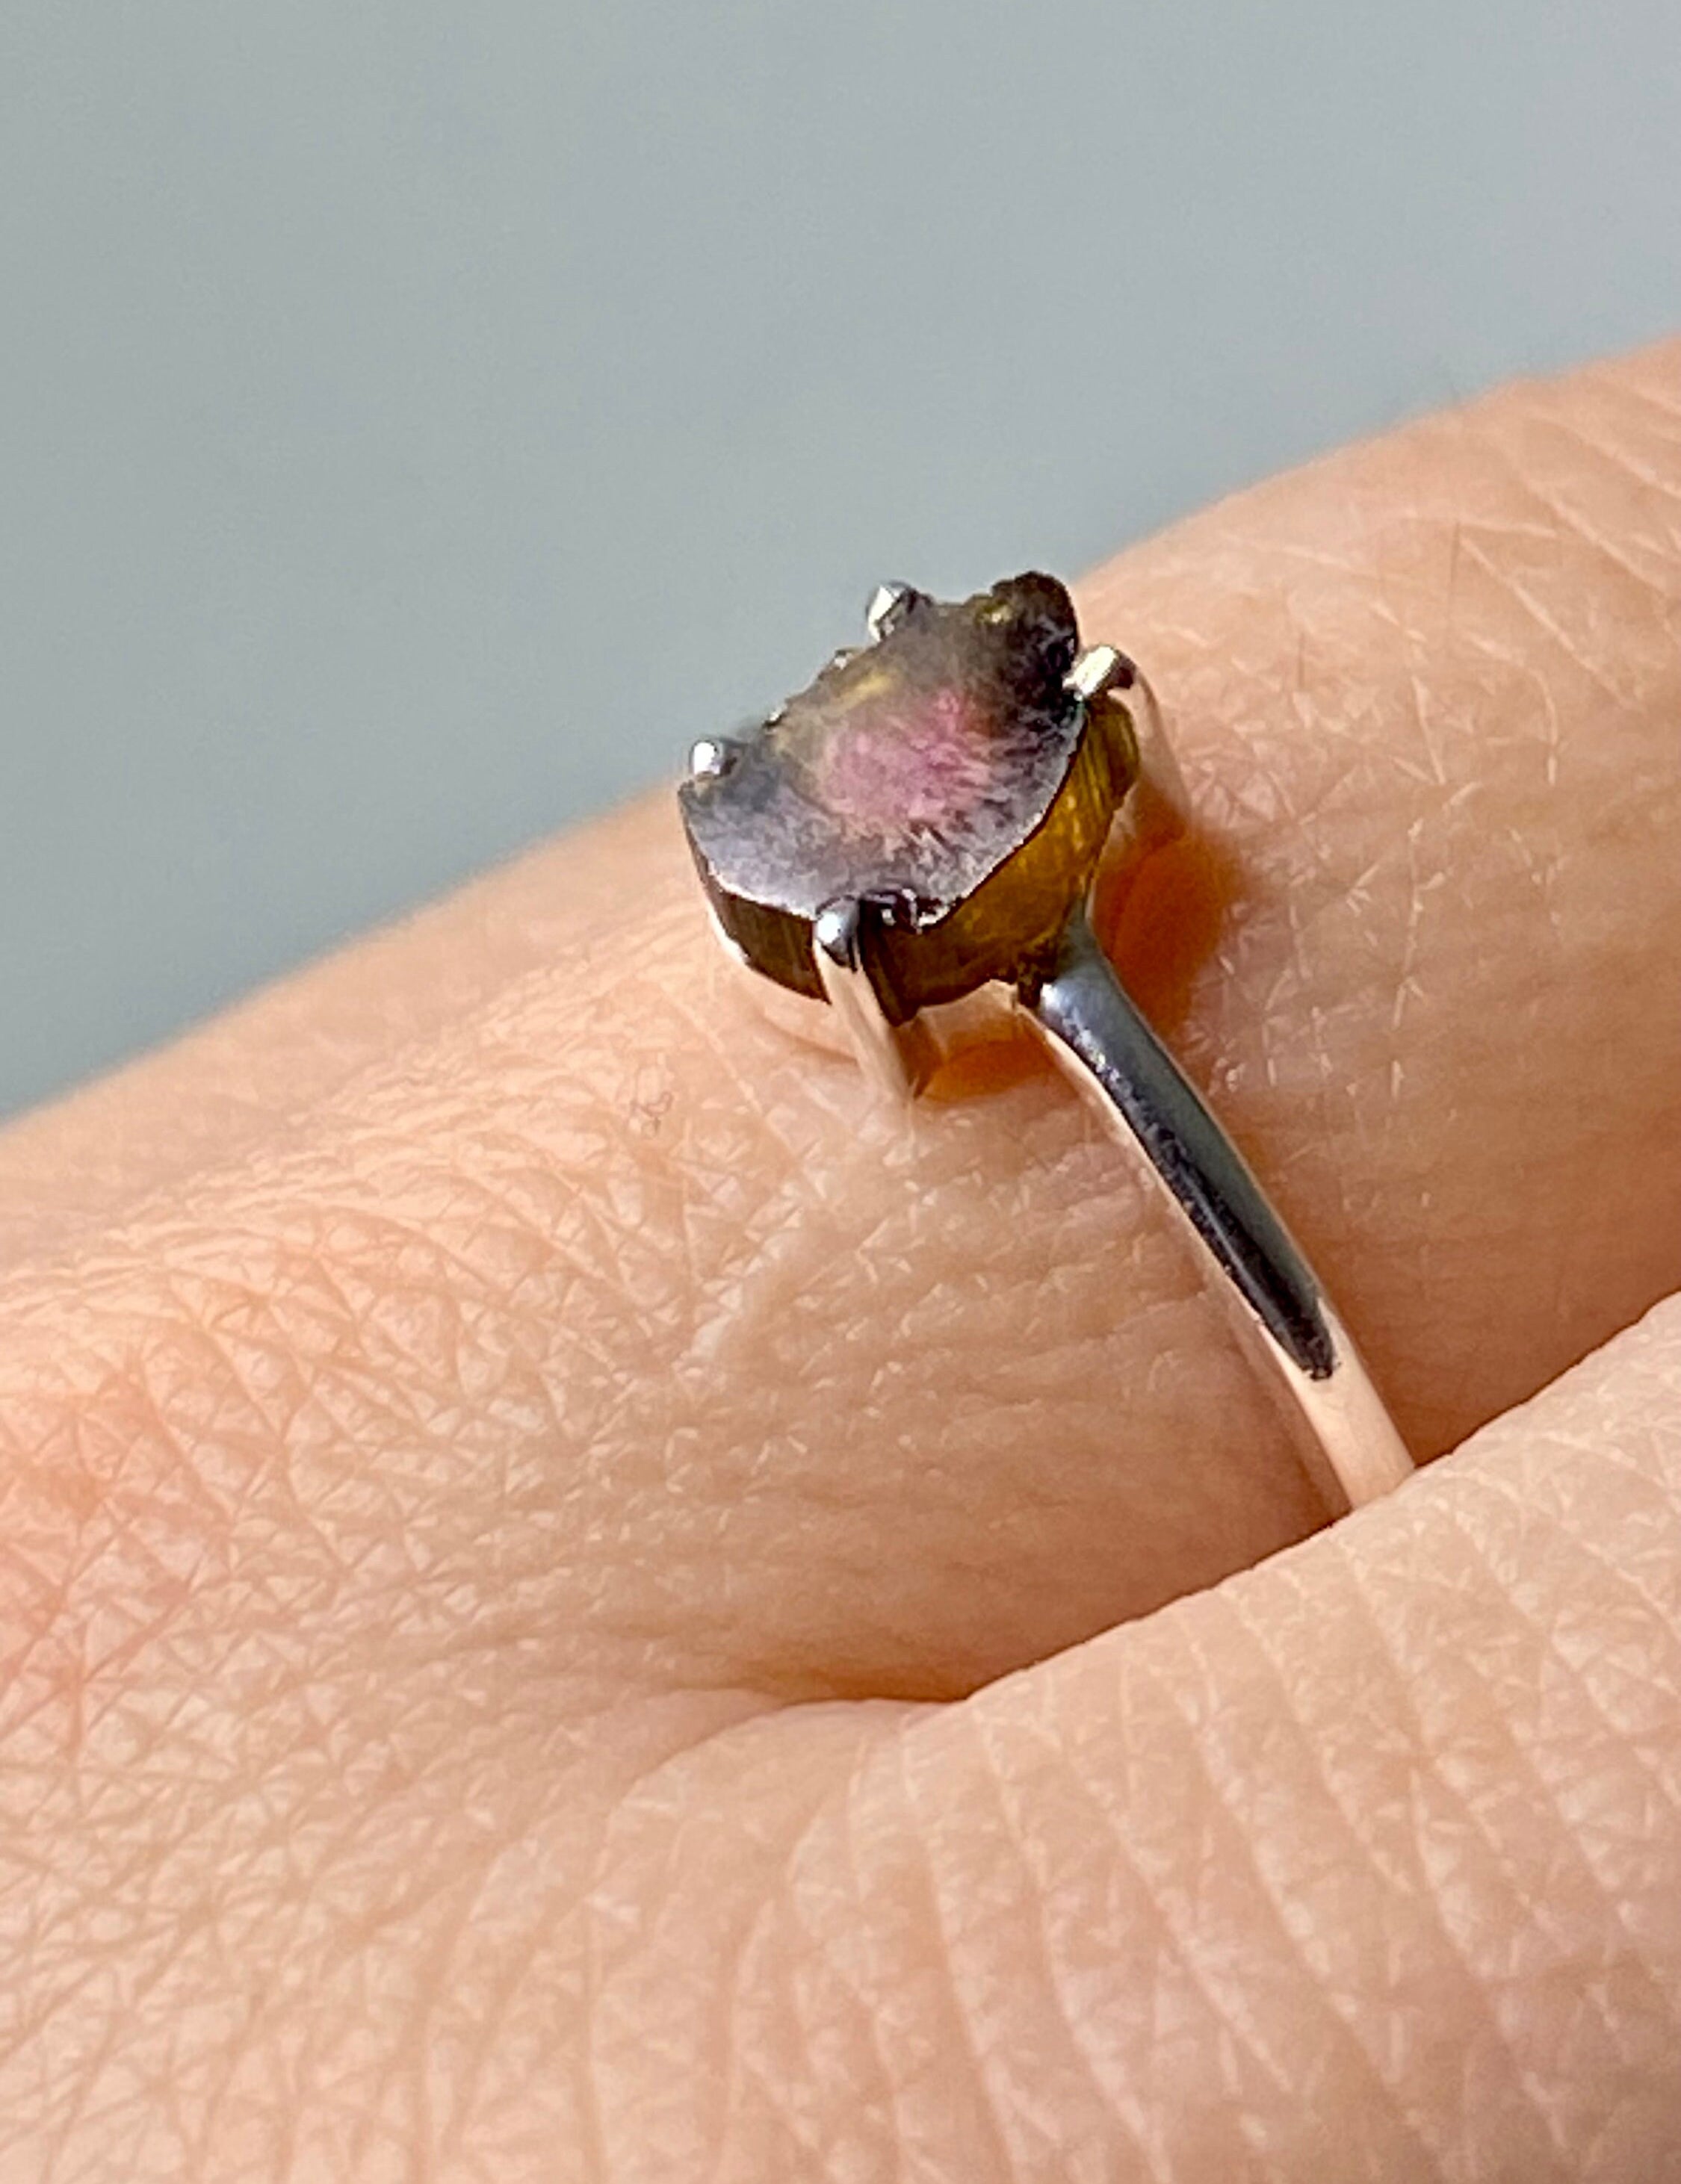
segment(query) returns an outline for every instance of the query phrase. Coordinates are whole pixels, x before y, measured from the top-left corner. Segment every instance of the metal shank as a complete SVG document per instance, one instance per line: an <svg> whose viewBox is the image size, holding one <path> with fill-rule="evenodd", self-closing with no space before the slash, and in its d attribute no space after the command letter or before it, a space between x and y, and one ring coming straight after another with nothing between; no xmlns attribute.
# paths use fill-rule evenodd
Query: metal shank
<svg viewBox="0 0 1681 2184"><path fill-rule="evenodd" d="M1393 1488L1411 1472L1411 1461L1348 1334L1244 1161L1129 998L1097 942L1083 905L1073 913L1050 975L1020 992L1019 1002L1062 1067L1142 1154L1154 1177L1186 1222L1282 1384L1304 1428L1304 1455L1333 1510L1362 1502Z"/></svg>

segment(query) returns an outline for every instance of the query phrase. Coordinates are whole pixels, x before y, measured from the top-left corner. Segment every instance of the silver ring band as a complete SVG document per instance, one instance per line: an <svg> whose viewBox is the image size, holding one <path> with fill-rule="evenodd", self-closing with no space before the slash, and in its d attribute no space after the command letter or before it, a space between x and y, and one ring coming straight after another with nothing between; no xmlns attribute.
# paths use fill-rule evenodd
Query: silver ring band
<svg viewBox="0 0 1681 2184"><path fill-rule="evenodd" d="M1097 941L1083 905L1070 916L1054 965L1042 982L1020 992L1020 1004L1062 1068L1143 1161L1231 1301L1235 1325L1256 1350L1291 1402L1304 1462L1333 1514L1370 1500L1400 1484L1413 1465L1355 1348L1304 1259L1244 1160L1128 995Z"/></svg>

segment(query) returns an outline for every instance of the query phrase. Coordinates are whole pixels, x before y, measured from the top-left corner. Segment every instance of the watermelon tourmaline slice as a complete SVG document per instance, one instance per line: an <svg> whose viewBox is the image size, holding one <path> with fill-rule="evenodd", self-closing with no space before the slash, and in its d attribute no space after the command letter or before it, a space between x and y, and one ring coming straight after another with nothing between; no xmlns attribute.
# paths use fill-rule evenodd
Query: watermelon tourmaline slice
<svg viewBox="0 0 1681 2184"><path fill-rule="evenodd" d="M718 923L748 962L795 991L821 995L811 952L811 922L826 904L846 898L885 898L893 907L885 934L890 1012L902 1017L997 977L1015 977L1033 950L1053 941L1075 892L1090 873L1135 763L1125 710L1107 698L1091 705L1066 681L1080 647L1075 615L1067 588L1053 578L1030 572L955 604L908 593L880 641L837 657L801 692L740 742L718 745L717 770L684 783L679 794L688 837Z"/></svg>

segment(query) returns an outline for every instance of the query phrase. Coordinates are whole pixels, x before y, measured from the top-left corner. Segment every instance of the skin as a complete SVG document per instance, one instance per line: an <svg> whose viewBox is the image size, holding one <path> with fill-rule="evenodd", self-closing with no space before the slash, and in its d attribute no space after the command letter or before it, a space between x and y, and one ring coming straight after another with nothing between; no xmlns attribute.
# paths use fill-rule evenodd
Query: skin
<svg viewBox="0 0 1681 2184"><path fill-rule="evenodd" d="M1399 1493L1332 1528L1171 1228L1121 1156L1044 1068L990 1097L885 1112L855 1071L762 1025L716 962L665 799L542 850L0 1138L0 2175L8 2179L775 2180L1639 2179L1681 2176L1681 346L1544 386L1524 386L1240 496L1120 559L1082 588L1084 630L1135 650L1162 691L1200 827L1131 900L1115 940L1128 976L1252 1157L1343 1306L1427 1470Z"/></svg>

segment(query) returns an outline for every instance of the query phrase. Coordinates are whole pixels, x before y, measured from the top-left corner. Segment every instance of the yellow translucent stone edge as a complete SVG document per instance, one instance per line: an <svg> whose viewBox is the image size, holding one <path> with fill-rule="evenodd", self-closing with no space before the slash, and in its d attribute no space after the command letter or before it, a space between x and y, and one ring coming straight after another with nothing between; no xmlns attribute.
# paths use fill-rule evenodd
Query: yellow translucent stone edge
<svg viewBox="0 0 1681 2184"><path fill-rule="evenodd" d="M1087 702L1086 720L1061 783L1041 821L1008 858L969 895L935 923L913 931L887 931L882 937L887 1011L896 1021L906 1021L919 1009L958 999L993 978L1018 979L1056 943L1073 904L1090 883L1120 804L1139 775L1136 735L1122 694L1108 692ZM701 860L701 876L720 926L755 967L795 992L823 997L812 956L810 922L785 909L740 897L717 885Z"/></svg>

